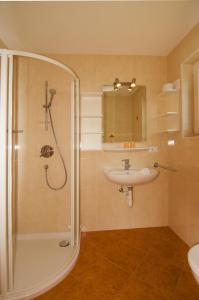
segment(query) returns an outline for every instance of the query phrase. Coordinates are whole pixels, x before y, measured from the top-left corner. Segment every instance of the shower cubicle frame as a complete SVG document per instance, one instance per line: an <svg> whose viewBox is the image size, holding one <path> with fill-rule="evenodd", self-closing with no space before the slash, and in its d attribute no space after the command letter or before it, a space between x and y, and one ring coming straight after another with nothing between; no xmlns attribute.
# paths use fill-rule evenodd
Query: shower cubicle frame
<svg viewBox="0 0 199 300"><path fill-rule="evenodd" d="M64 271L62 270L61 274L55 278L54 282L47 282L43 290L46 290L54 285L62 279L72 268L78 256L80 244L79 205L79 79L75 73L68 67L58 61L45 56L27 52L11 50L0 49L0 129L0 290L1 292L0 299L29 299L33 295L41 293L42 289L31 289L15 293L13 289L13 244L12 221L12 129L12 109L13 87L13 57L24 57L31 58L50 63L61 68L71 75L72 79L71 94L71 242L74 247L75 251L70 263Z"/></svg>

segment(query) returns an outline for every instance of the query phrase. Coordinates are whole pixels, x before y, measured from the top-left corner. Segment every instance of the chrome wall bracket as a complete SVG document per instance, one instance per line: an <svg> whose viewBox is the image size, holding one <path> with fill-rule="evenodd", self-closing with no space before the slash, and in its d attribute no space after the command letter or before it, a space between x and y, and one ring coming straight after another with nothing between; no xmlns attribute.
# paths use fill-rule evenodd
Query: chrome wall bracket
<svg viewBox="0 0 199 300"><path fill-rule="evenodd" d="M161 168L169 171L176 172L177 172L177 170L173 168L166 166L164 166L160 164L157 162L155 162L153 166L155 168Z"/></svg>

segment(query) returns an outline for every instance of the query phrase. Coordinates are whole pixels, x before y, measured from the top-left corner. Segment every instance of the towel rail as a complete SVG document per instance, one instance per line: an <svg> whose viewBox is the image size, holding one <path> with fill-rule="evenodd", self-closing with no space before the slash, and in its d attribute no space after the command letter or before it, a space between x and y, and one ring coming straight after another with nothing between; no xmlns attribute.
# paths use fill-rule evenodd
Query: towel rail
<svg viewBox="0 0 199 300"><path fill-rule="evenodd" d="M176 172L177 172L177 170L173 168L166 166L164 166L160 164L157 162L155 162L154 165L155 168L161 168L169 171Z"/></svg>

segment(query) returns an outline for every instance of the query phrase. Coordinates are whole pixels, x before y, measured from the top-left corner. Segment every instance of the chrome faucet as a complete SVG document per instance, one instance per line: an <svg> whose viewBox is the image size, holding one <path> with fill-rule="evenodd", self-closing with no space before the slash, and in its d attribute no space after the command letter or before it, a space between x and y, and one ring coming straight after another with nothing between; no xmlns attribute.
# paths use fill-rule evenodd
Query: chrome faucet
<svg viewBox="0 0 199 300"><path fill-rule="evenodd" d="M125 170L129 170L131 166L129 162L129 159L125 159L121 160L124 161L124 168Z"/></svg>

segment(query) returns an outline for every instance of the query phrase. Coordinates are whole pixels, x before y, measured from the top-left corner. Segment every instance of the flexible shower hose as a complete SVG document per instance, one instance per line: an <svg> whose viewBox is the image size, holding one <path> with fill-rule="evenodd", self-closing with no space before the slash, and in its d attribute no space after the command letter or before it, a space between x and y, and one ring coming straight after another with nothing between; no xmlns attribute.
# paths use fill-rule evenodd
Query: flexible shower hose
<svg viewBox="0 0 199 300"><path fill-rule="evenodd" d="M65 177L64 183L60 186L58 187L54 187L49 183L48 176L48 165L45 166L45 174L46 182L49 188L56 191L61 189L66 185L67 181L67 171L64 159L60 148L58 142L55 131L53 123L53 121L50 107L48 107L49 116L50 120L51 127L54 139L56 146L57 149L64 169Z"/></svg>

